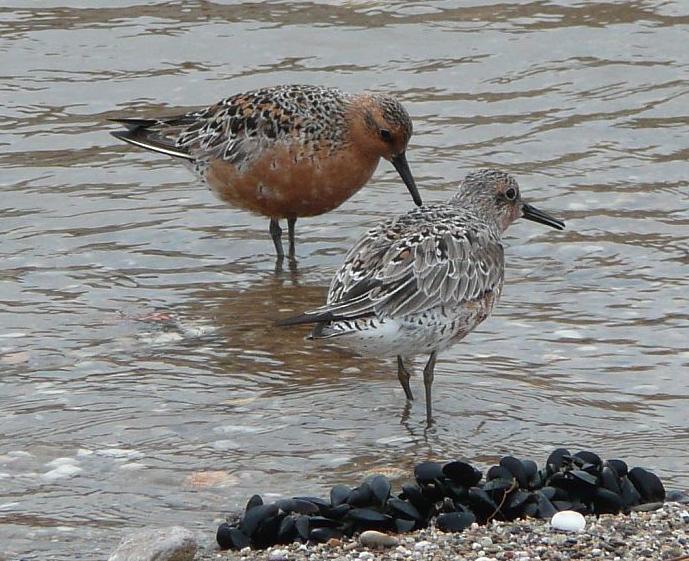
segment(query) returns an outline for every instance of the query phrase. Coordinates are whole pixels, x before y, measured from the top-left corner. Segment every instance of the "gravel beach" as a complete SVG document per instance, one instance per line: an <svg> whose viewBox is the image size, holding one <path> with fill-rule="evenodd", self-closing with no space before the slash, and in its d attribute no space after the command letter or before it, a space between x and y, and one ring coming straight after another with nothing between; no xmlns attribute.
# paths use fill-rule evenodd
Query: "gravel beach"
<svg viewBox="0 0 689 561"><path fill-rule="evenodd" d="M412 533L395 536L399 543L386 549L373 549L363 546L357 538L312 545L294 544L262 550L220 551L212 546L199 549L194 561L216 561L220 559L232 561L306 561L333 560L344 561L390 559L402 561L441 560L493 561L502 560L525 561L563 561L571 559L597 559L647 561L672 561L689 560L689 508L687 504L667 503L657 510L646 512L633 512L628 515L603 515L599 517L586 517L586 529L579 533L565 533L553 530L546 520L528 519L511 522L493 522L486 526L473 525L462 533L444 533L432 527Z"/></svg>

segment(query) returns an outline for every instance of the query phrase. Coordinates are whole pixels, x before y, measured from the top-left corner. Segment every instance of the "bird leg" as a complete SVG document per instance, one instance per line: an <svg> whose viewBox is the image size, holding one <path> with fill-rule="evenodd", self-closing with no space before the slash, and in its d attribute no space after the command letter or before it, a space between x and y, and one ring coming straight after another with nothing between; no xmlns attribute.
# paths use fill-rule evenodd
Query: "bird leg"
<svg viewBox="0 0 689 561"><path fill-rule="evenodd" d="M437 355L437 351L433 351L431 354L423 372L423 377L425 389L426 401L427 425L431 425L433 420L432 417L432 398L431 390L434 377L434 371Z"/></svg>
<svg viewBox="0 0 689 561"><path fill-rule="evenodd" d="M280 226L277 218L271 218L270 222L269 231L273 240L278 258L284 257L284 253L281 238L282 234L282 230Z"/></svg>
<svg viewBox="0 0 689 561"><path fill-rule="evenodd" d="M295 253L295 225L298 218L295 217L287 219L288 227L289 249L289 257L294 259Z"/></svg>
<svg viewBox="0 0 689 561"><path fill-rule="evenodd" d="M410 373L405 367L402 356L398 354L397 358L398 370L398 378L403 389L405 393L407 400L413 400L413 395L410 388L409 381L410 377Z"/></svg>

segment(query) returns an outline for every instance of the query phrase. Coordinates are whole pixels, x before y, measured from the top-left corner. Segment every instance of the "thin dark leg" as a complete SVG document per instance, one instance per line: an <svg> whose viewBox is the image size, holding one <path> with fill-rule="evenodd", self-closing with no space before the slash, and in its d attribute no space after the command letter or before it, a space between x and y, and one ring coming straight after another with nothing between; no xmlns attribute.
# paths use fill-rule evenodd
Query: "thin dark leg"
<svg viewBox="0 0 689 561"><path fill-rule="evenodd" d="M273 240L278 258L284 257L284 253L281 238L282 234L282 230L279 224L279 220L275 218L271 218L270 222L269 231Z"/></svg>
<svg viewBox="0 0 689 561"><path fill-rule="evenodd" d="M296 217L292 218L287 218L288 227L289 249L289 256L294 258L295 252L295 226L297 219Z"/></svg>
<svg viewBox="0 0 689 561"><path fill-rule="evenodd" d="M432 395L431 390L434 377L434 371L437 355L437 351L433 351L430 356L428 361L424 369L423 375L426 397L427 426L431 425L433 421L432 416Z"/></svg>
<svg viewBox="0 0 689 561"><path fill-rule="evenodd" d="M405 367L402 356L398 355L397 357L398 369L398 378L402 386L406 396L407 400L413 400L413 395L410 388L409 381L410 377L410 373Z"/></svg>

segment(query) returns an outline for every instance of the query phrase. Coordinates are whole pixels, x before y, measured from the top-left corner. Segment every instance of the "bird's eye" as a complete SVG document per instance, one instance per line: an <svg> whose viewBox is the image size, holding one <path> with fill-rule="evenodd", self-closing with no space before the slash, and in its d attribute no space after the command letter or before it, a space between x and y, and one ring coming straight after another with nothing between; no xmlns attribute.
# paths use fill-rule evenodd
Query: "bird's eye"
<svg viewBox="0 0 689 561"><path fill-rule="evenodd" d="M508 200L513 201L515 200L517 196L517 192L515 188L509 187L505 192L505 196Z"/></svg>
<svg viewBox="0 0 689 561"><path fill-rule="evenodd" d="M392 136L391 132L387 129L381 129L380 131L380 135L383 140L387 142L389 142L392 140Z"/></svg>

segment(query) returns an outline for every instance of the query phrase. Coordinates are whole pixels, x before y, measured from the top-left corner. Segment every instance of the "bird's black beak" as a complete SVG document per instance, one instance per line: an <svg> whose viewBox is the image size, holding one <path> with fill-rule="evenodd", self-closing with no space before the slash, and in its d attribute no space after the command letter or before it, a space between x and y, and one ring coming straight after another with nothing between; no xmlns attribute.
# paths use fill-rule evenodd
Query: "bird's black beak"
<svg viewBox="0 0 689 561"><path fill-rule="evenodd" d="M406 154L403 152L391 158L391 162L401 177L408 189L413 199L414 203L418 206L422 206L422 201L413 177L406 159Z"/></svg>
<svg viewBox="0 0 689 561"><path fill-rule="evenodd" d="M522 214L523 218L549 226L559 230L562 230L566 227L564 222L553 217L527 203L523 203L522 208Z"/></svg>

